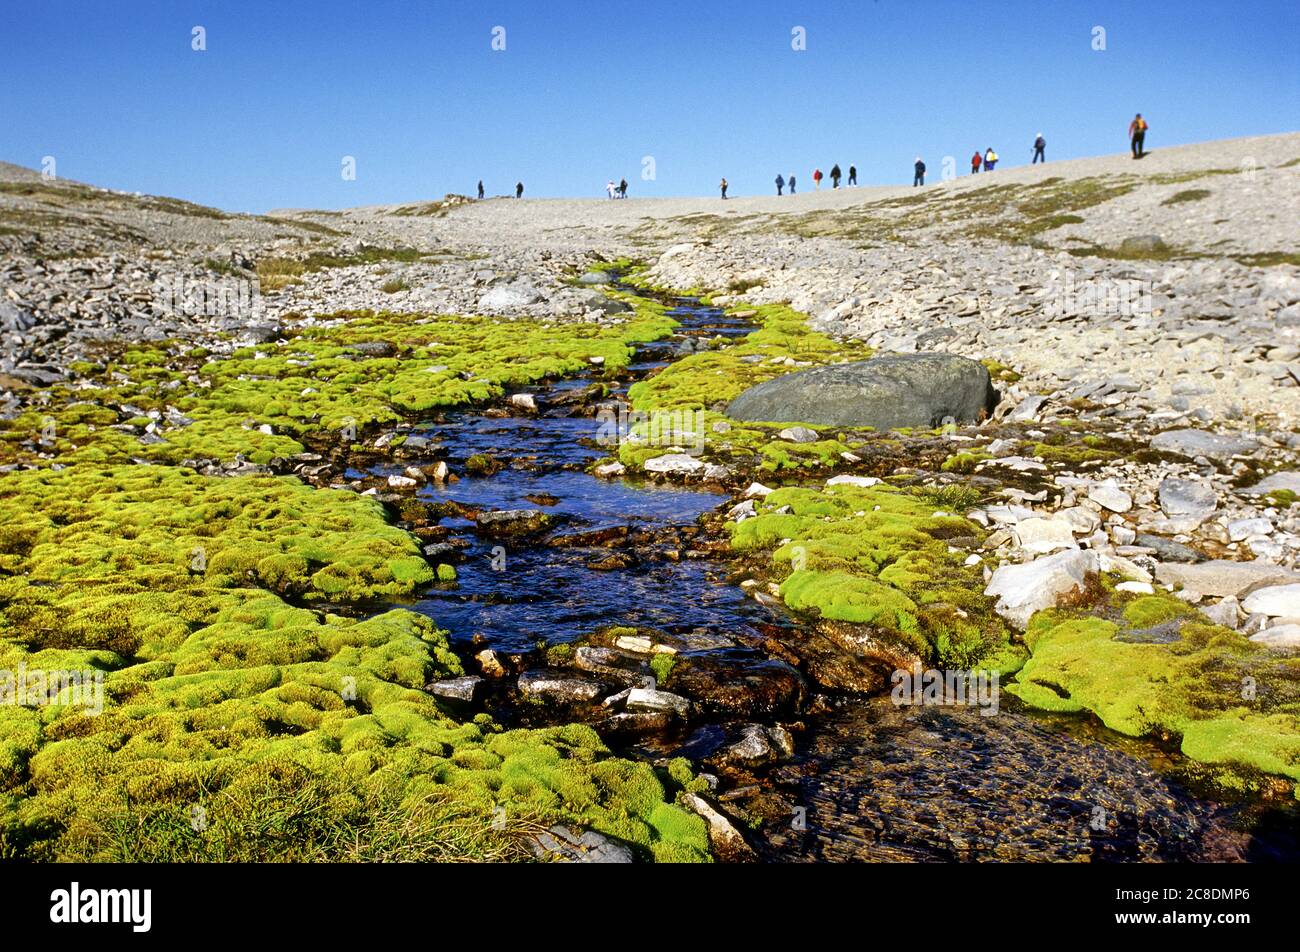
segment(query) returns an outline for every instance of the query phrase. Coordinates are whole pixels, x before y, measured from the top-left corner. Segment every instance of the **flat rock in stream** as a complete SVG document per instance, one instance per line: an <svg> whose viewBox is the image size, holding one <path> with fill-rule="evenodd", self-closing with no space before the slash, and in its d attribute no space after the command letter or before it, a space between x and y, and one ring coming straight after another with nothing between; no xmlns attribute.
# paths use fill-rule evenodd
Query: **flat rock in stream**
<svg viewBox="0 0 1300 952"><path fill-rule="evenodd" d="M879 429L902 427L930 428L949 422L972 422L986 417L998 401L987 369L977 361L954 355L935 353L886 355L861 362L813 368L775 378L748 389L729 404L726 414L734 419L750 421L798 422L829 426L869 426Z"/></svg>

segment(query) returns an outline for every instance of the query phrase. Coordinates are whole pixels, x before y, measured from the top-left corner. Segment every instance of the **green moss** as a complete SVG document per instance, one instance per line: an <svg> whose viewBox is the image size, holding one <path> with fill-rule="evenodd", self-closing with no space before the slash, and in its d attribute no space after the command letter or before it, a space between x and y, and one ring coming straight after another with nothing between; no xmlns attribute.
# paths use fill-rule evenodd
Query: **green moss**
<svg viewBox="0 0 1300 952"><path fill-rule="evenodd" d="M1189 189L1179 191L1165 199L1161 204L1166 206L1201 200L1210 196L1213 193L1207 189Z"/></svg>
<svg viewBox="0 0 1300 952"><path fill-rule="evenodd" d="M785 573L780 589L783 600L793 610L834 620L869 625L890 633L924 656L967 667L1007 645L1009 634L981 593L983 586L978 567L965 566L964 552L950 552L944 539L959 535L978 537L983 530L958 516L937 516L932 505L922 497L885 487L834 486L821 490L790 488L778 489L763 500L758 516L731 526L732 546L741 552L770 550L774 571ZM789 506L790 513L774 511Z"/></svg>
<svg viewBox="0 0 1300 952"><path fill-rule="evenodd" d="M1053 611L1036 614L1025 636L1032 654L1008 690L1033 706L1052 711L1091 711L1112 729L1131 736L1181 736L1184 755L1220 768L1220 780L1235 788L1253 788L1252 772L1274 773L1300 782L1300 659L1277 654L1252 643L1239 633L1190 619L1182 624L1182 639L1172 644L1136 644L1114 639L1119 627L1108 619ZM1166 597L1130 601L1125 612L1126 620L1143 624L1179 616Z"/></svg>
<svg viewBox="0 0 1300 952"><path fill-rule="evenodd" d="M1136 628L1149 628L1194 613L1193 609L1186 603L1174 598L1161 594L1134 598L1123 607L1123 615L1128 624Z"/></svg>
<svg viewBox="0 0 1300 952"><path fill-rule="evenodd" d="M670 674L676 662L676 655L665 652L655 653L650 662L650 668L658 684L662 685L667 683Z"/></svg>
<svg viewBox="0 0 1300 952"><path fill-rule="evenodd" d="M979 462L992 458L991 455L983 451L964 451L948 457L940 466L942 472L971 473Z"/></svg>
<svg viewBox="0 0 1300 952"><path fill-rule="evenodd" d="M457 580L457 572L455 567L449 564L444 563L437 566L437 579L441 582L453 582Z"/></svg>

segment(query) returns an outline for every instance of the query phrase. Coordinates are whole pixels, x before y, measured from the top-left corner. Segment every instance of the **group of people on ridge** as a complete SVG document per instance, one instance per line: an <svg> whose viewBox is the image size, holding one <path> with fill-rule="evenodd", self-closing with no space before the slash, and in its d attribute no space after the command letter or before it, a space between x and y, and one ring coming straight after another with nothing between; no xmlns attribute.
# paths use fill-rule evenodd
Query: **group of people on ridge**
<svg viewBox="0 0 1300 952"><path fill-rule="evenodd" d="M797 182L795 174L791 173L787 181L779 172L775 180L778 197L783 194L783 190L788 184L789 194L795 195ZM829 175L833 188L838 189L843 178L843 173L839 165L834 164ZM849 166L846 185L857 187L857 171L854 165ZM812 178L815 189L819 190L821 182L826 177L819 167L812 172Z"/></svg>
<svg viewBox="0 0 1300 952"><path fill-rule="evenodd" d="M610 199L618 198L623 199L627 197L628 184L626 178L621 178L620 182L616 185L612 180L607 181L606 190Z"/></svg>
<svg viewBox="0 0 1300 952"><path fill-rule="evenodd" d="M485 197L485 190L483 181L479 179L477 186L477 198L482 201ZM515 199L522 198L524 187L522 182L517 182L515 189Z"/></svg>

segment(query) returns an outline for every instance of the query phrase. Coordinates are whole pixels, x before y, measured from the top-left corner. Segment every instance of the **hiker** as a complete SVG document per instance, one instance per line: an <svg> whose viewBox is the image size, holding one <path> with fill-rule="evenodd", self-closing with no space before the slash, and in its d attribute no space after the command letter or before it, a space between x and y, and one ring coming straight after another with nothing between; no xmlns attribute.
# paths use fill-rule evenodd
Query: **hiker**
<svg viewBox="0 0 1300 952"><path fill-rule="evenodd" d="M1041 132L1037 134L1033 147L1033 158L1030 164L1035 164L1041 159L1045 164L1045 140Z"/></svg>
<svg viewBox="0 0 1300 952"><path fill-rule="evenodd" d="M778 196L781 196L785 185L785 180L779 172L775 180L776 187Z"/></svg>
<svg viewBox="0 0 1300 952"><path fill-rule="evenodd" d="M916 159L914 169L914 187L920 186L924 186L924 177L926 170L926 166L919 155Z"/></svg>
<svg viewBox="0 0 1300 952"><path fill-rule="evenodd" d="M477 188L477 196L479 200L484 199L485 194L483 180L479 180Z"/></svg>
<svg viewBox="0 0 1300 952"><path fill-rule="evenodd" d="M848 171L848 186L857 187L857 172L855 166L851 165Z"/></svg>
<svg viewBox="0 0 1300 952"><path fill-rule="evenodd" d="M837 163L835 164L830 173L830 177L832 181L834 189L838 189L840 180L842 176L841 170Z"/></svg>
<svg viewBox="0 0 1300 952"><path fill-rule="evenodd" d="M983 161L982 155L977 149L971 159L971 174L975 174L979 172Z"/></svg>
<svg viewBox="0 0 1300 952"><path fill-rule="evenodd" d="M522 195L524 191L524 186L522 182L518 182L516 186L515 193L515 197L518 199L522 198Z"/></svg>
<svg viewBox="0 0 1300 952"><path fill-rule="evenodd" d="M796 195L796 178L794 173L792 173L789 178L788 182L790 195Z"/></svg>
<svg viewBox="0 0 1300 952"><path fill-rule="evenodd" d="M823 174L820 169L815 169L813 175L815 190L819 190L820 186L820 182L823 178Z"/></svg>
<svg viewBox="0 0 1300 952"><path fill-rule="evenodd" d="M1144 140L1148 125L1139 112L1130 124L1129 131L1133 158L1138 159L1144 157Z"/></svg>
<svg viewBox="0 0 1300 952"><path fill-rule="evenodd" d="M608 179L606 189L609 200L613 200L615 196L616 187L612 180Z"/></svg>
<svg viewBox="0 0 1300 952"><path fill-rule="evenodd" d="M986 151L984 157L984 171L988 172L993 171L998 160L998 156L990 146Z"/></svg>
<svg viewBox="0 0 1300 952"><path fill-rule="evenodd" d="M728 183L724 176L720 181L721 198L725 201L727 198L727 193Z"/></svg>
<svg viewBox="0 0 1300 952"><path fill-rule="evenodd" d="M620 181L618 188L620 198L625 199L627 198L628 183L624 176Z"/></svg>

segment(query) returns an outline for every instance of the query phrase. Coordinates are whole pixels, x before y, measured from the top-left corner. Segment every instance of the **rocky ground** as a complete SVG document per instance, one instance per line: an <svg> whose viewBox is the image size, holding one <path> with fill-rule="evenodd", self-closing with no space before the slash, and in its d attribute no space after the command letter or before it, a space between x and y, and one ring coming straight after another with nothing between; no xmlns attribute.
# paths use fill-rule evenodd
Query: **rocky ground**
<svg viewBox="0 0 1300 952"><path fill-rule="evenodd" d="M199 474L286 474L383 499L399 510L418 486L448 473L411 467L387 478L347 476L356 459L402 458L411 414L498 397L511 386L603 366L616 373L626 345L658 335L659 312L606 293L602 265L623 259L643 286L695 292L761 329L742 343L685 344L678 364L628 392L638 409L704 408L708 433L701 455L673 446L625 446L596 472L715 483L733 492L725 533L745 562L739 580L750 594L820 618L817 638L763 649L827 689L879 686L816 645L872 655L862 624L914 639L881 658L995 662L1020 678L1013 693L1042 710L1091 711L1110 727L1135 736L1180 736L1190 758L1300 780L1296 654L1300 625L1300 133L1159 149L1138 163L1124 155L1001 170L925 186L826 190L786 198L437 201L335 211L285 210L257 217L66 182L0 164L0 425L1 470L22 486L0 501L58 500L32 468L69 468L68 494L89 507L97 492L80 467L154 462L195 468ZM749 386L791 371L879 354L954 354L981 362L996 389L993 411L949 426L762 426L727 419L727 403ZM700 701L685 669L630 707L663 722ZM23 572L53 522L0 537L0 573ZM355 596L406 594L433 578L434 559L408 576L348 577ZM761 747L762 762L789 757L790 736L780 724L758 724L735 744ZM651 650L629 633L582 644L585 663ZM566 690L568 675L546 669L512 672L521 696ZM481 659L439 658L439 692L461 692ZM551 830L551 852L602 851L607 844ZM324 445L319 433L357 425L352 458ZM337 581L293 579L294 598L326 597ZM911 570L875 577L861 565L905 556ZM251 561L246 573L285 581L296 568ZM1235 700L1244 680L1265 685L1258 710ZM866 539L875 555L843 568L843 550ZM464 335L458 318L432 323L427 314L489 317ZM791 571L790 548L808 550L815 565ZM686 827L673 831L684 854L699 850ZM391 311L390 316L330 317L342 311ZM412 540L386 540L410 559Z"/></svg>

